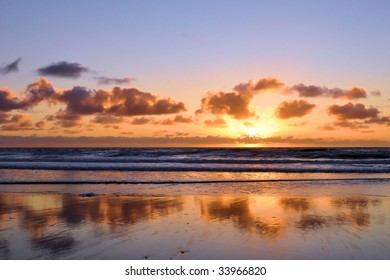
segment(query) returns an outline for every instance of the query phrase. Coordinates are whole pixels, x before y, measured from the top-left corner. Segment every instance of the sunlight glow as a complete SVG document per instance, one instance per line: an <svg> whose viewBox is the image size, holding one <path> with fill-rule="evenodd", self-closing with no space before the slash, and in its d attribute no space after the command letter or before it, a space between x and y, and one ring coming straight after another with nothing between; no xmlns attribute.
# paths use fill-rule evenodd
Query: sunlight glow
<svg viewBox="0 0 390 280"><path fill-rule="evenodd" d="M257 136L260 137L270 137L274 135L274 134L278 129L278 124L277 124L275 119L269 118L262 118L262 119L254 121L255 122L244 122L239 128L241 133L251 137Z"/></svg>

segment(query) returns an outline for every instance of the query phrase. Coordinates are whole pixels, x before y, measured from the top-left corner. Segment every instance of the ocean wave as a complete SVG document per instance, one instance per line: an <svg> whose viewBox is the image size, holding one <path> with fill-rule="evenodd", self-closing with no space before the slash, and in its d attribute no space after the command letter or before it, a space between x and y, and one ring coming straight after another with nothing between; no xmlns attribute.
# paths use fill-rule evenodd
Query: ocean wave
<svg viewBox="0 0 390 280"><path fill-rule="evenodd" d="M169 164L165 163L161 164L119 163L97 163L85 162L81 163L73 162L0 162L0 169L49 170L83 170L100 171L104 170L115 171L164 171L187 172L268 172L291 173L390 173L390 166L387 164L362 164L340 165L328 165L330 164L315 165L306 163L292 164L287 165L283 164L259 165L245 165L235 164L237 165L227 164L224 165L220 164L216 165L208 164Z"/></svg>
<svg viewBox="0 0 390 280"><path fill-rule="evenodd" d="M7 181L0 181L0 184L9 185L22 185L29 184L33 185L48 184L207 184L240 183L255 183L278 182L321 182L344 181L362 181L377 182L390 181L390 177L388 178L316 178L294 179L251 179L247 180L243 179L237 180L152 180L148 181L136 180L106 180L102 181L94 180L83 180L45 181L23 181L19 180Z"/></svg>

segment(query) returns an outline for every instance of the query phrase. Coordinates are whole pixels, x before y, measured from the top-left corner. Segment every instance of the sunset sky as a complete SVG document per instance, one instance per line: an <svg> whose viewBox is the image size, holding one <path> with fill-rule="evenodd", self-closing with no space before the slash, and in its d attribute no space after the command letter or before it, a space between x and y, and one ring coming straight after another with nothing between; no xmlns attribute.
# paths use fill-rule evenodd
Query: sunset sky
<svg viewBox="0 0 390 280"><path fill-rule="evenodd" d="M0 146L248 146L390 146L390 1L380 1L189 1L0 1Z"/></svg>

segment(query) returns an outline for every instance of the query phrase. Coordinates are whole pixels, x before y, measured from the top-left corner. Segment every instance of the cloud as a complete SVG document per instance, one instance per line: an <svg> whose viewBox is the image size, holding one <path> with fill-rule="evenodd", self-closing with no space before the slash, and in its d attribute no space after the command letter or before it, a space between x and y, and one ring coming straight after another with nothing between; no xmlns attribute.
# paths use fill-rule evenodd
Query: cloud
<svg viewBox="0 0 390 280"><path fill-rule="evenodd" d="M355 104L350 103L343 105L333 105L328 108L328 114L331 115L335 115L339 120L358 119L376 118L377 117L379 113L378 109L374 108L375 107L368 108L366 109L365 105L359 103Z"/></svg>
<svg viewBox="0 0 390 280"><path fill-rule="evenodd" d="M300 97L323 97L342 98L350 100L354 99L365 98L367 97L367 93L363 88L355 87L345 90L337 88L332 88L332 89L325 87L321 87L313 85L307 86L301 83L288 88L290 91L294 91L298 92Z"/></svg>
<svg viewBox="0 0 390 280"><path fill-rule="evenodd" d="M348 128L354 130L364 129L368 129L370 127L361 122L355 121L340 120L340 121L333 122L333 126L337 127Z"/></svg>
<svg viewBox="0 0 390 280"><path fill-rule="evenodd" d="M307 86L303 84L297 84L290 88L293 91L297 91L301 97L318 97L323 95L326 90L322 87L315 86L313 85Z"/></svg>
<svg viewBox="0 0 390 280"><path fill-rule="evenodd" d="M24 99L22 103L23 103L25 107L30 107L39 103L44 100L49 102L50 103L56 103L57 96L57 92L54 89L52 85L48 80L44 78L40 78L39 80L27 86L25 93L26 98Z"/></svg>
<svg viewBox="0 0 390 280"><path fill-rule="evenodd" d="M120 132L120 134L125 135L131 135L135 133L133 132L127 131L124 131Z"/></svg>
<svg viewBox="0 0 390 280"><path fill-rule="evenodd" d="M118 117L109 115L98 115L91 121L92 123L107 124L117 124L123 122L123 118L122 117Z"/></svg>
<svg viewBox="0 0 390 280"><path fill-rule="evenodd" d="M100 77L96 77L93 79L97 80L97 83L101 85L116 84L114 85L125 84L129 84L134 81L134 78L130 77L120 78L112 78L101 76Z"/></svg>
<svg viewBox="0 0 390 280"><path fill-rule="evenodd" d="M302 117L307 114L309 114L316 105L308 103L307 101L303 100L294 100L289 102L285 101L280 104L276 110L276 114L278 118L286 119L294 117Z"/></svg>
<svg viewBox="0 0 390 280"><path fill-rule="evenodd" d="M3 131L12 131L25 130L29 130L33 129L32 124L32 123L29 117L24 115L19 114L15 115L11 115L4 113L0 113L0 129Z"/></svg>
<svg viewBox="0 0 390 280"><path fill-rule="evenodd" d="M143 125L151 122L153 120L150 118L141 117L139 118L134 118L131 122L131 124L136 125Z"/></svg>
<svg viewBox="0 0 390 280"><path fill-rule="evenodd" d="M111 93L111 102L113 105L107 109L107 112L119 116L129 116L152 115L161 115L179 113L186 110L183 102L176 102L168 98L162 98L160 99L156 96L149 93L140 91L135 88L124 88L114 87Z"/></svg>
<svg viewBox="0 0 390 280"><path fill-rule="evenodd" d="M354 121L344 120L338 120L340 121L336 121L331 124L328 123L318 128L322 130L331 131L338 129L336 128L340 128L344 129L347 128L353 130L363 133L365 133L368 131L364 129L369 129L369 126L365 124L365 122Z"/></svg>
<svg viewBox="0 0 390 280"><path fill-rule="evenodd" d="M40 121L36 123L35 122L35 127L40 130L44 129L45 127L46 129L47 123L47 122L43 120L41 121Z"/></svg>
<svg viewBox="0 0 390 280"><path fill-rule="evenodd" d="M184 117L181 115L177 115L179 116L175 116L174 121L176 123L192 123L193 121L192 117Z"/></svg>
<svg viewBox="0 0 390 280"><path fill-rule="evenodd" d="M17 109L22 109L26 107L25 103L20 101L18 98L14 97L14 94L10 91L6 89L0 89L0 111L6 112L11 111Z"/></svg>
<svg viewBox="0 0 390 280"><path fill-rule="evenodd" d="M43 78L40 78L38 81L28 85L24 93L24 98L20 99L13 96L15 95L10 91L6 89L0 90L0 111L10 111L18 109L27 109L32 107L45 100L49 102L56 102L57 94L53 88L50 82Z"/></svg>
<svg viewBox="0 0 390 280"><path fill-rule="evenodd" d="M78 114L73 113L71 112L60 110L54 114L46 117L46 120L51 122L55 122L56 125L66 128L77 127L82 125L82 117Z"/></svg>
<svg viewBox="0 0 390 280"><path fill-rule="evenodd" d="M79 87L77 86L70 90L65 90L62 94L58 96L58 100L67 104L66 111L74 114L87 115L98 113L103 113L105 109L103 105L109 101L110 95L108 92L101 90L90 90L84 87Z"/></svg>
<svg viewBox="0 0 390 280"><path fill-rule="evenodd" d="M256 82L254 82L250 80L246 83L241 83L237 85L232 89L236 91L241 94L253 94L268 90L276 90L282 88L285 84L275 78L269 77L268 78L264 78L260 79Z"/></svg>
<svg viewBox="0 0 390 280"><path fill-rule="evenodd" d="M201 101L201 109L197 110L196 114L202 113L209 112L215 115L228 115L236 119L243 119L251 117L255 115L253 111L252 113L249 108L250 103L254 95L243 93L231 92L229 93L219 92L217 93L208 93Z"/></svg>
<svg viewBox="0 0 390 280"><path fill-rule="evenodd" d="M191 137L181 137L174 135L162 135L159 137L87 137L83 136L77 137L56 137L18 136L8 136L2 135L0 138L0 146L3 147L93 147L143 147L147 146L162 147L191 147L234 146L241 144L254 144L274 146L289 146L316 147L320 146L325 147L339 147L343 146L348 147L390 147L390 140L380 140L375 138L369 139L346 139L324 138L297 138L290 136L276 136L264 138L256 137L249 137L249 136L237 138L217 136Z"/></svg>
<svg viewBox="0 0 390 280"><path fill-rule="evenodd" d="M382 117L377 117L371 118L369 119L364 121L365 124L373 124L386 125L390 126L390 116L386 116Z"/></svg>
<svg viewBox="0 0 390 280"><path fill-rule="evenodd" d="M374 96L381 96L381 92L378 90L373 90L375 91L371 91L371 95Z"/></svg>
<svg viewBox="0 0 390 280"><path fill-rule="evenodd" d="M58 77L65 78L78 78L84 73L89 71L89 69L85 67L81 66L81 64L77 63L70 63L65 61L61 61L61 62L54 63L48 66L40 68L36 71L41 75L45 75Z"/></svg>
<svg viewBox="0 0 390 280"><path fill-rule="evenodd" d="M168 130L161 130L157 131L153 133L153 137L160 137L166 135L168 132Z"/></svg>
<svg viewBox="0 0 390 280"><path fill-rule="evenodd" d="M304 121L303 122L293 123L288 124L288 126L293 127L300 127L304 126L310 122Z"/></svg>
<svg viewBox="0 0 390 280"><path fill-rule="evenodd" d="M318 129L327 131L331 131L335 130L335 127L330 124L325 124L322 126L318 127Z"/></svg>
<svg viewBox="0 0 390 280"><path fill-rule="evenodd" d="M12 72L16 72L19 71L18 65L22 59L23 58L18 58L18 59L11 63L6 65L5 66L0 68L0 74L4 75L8 74Z"/></svg>
<svg viewBox="0 0 390 280"><path fill-rule="evenodd" d="M367 93L366 92L363 88L354 87L344 91L343 97L350 100L354 99L365 98L367 97Z"/></svg>
<svg viewBox="0 0 390 280"><path fill-rule="evenodd" d="M64 129L64 133L67 134L76 134L82 132L80 130L76 130Z"/></svg>
<svg viewBox="0 0 390 280"><path fill-rule="evenodd" d="M153 123L156 125L173 125L179 123L192 123L193 121L192 117L183 117L182 115L178 115L174 117L176 118L163 120L161 121L157 121Z"/></svg>

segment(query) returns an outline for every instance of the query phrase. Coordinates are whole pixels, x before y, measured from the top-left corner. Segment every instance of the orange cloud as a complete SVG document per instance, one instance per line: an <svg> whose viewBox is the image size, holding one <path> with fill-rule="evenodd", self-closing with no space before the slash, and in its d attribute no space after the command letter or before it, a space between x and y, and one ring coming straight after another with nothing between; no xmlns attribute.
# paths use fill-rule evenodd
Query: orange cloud
<svg viewBox="0 0 390 280"><path fill-rule="evenodd" d="M25 106L18 98L14 97L14 94L10 91L6 89L2 89L4 90L0 90L0 111L6 112L11 111L17 109L21 109L25 107Z"/></svg>
<svg viewBox="0 0 390 280"><path fill-rule="evenodd" d="M82 125L82 118L79 114L61 110L59 111L53 115L48 116L47 115L46 120L51 122L55 122L55 124L65 128L77 127Z"/></svg>
<svg viewBox="0 0 390 280"><path fill-rule="evenodd" d="M243 119L251 117L256 115L248 109L253 96L251 94L232 92L228 93L220 92L217 93L208 93L201 101L201 109L196 112L199 113L209 112L215 115L228 115L236 119Z"/></svg>
<svg viewBox="0 0 390 280"><path fill-rule="evenodd" d="M226 127L226 123L224 119L220 118L218 118L214 120L205 120L204 122L207 126L214 127Z"/></svg>
<svg viewBox="0 0 390 280"><path fill-rule="evenodd" d="M275 78L270 77L268 78L264 78L260 79L255 83L251 80L250 80L246 83L241 83L237 85L232 89L236 91L241 94L254 94L262 91L269 90L276 90L281 88L285 85L282 82Z"/></svg>
<svg viewBox="0 0 390 280"><path fill-rule="evenodd" d="M328 114L331 115L335 115L339 120L358 119L376 118L377 117L379 113L378 109L374 108L375 107L368 108L366 109L365 105L359 103L355 104L350 103L343 105L333 105L328 108Z"/></svg>
<svg viewBox="0 0 390 280"><path fill-rule="evenodd" d="M150 118L141 117L139 118L134 118L131 122L131 124L138 125L143 125L148 123L152 121L152 119Z"/></svg>
<svg viewBox="0 0 390 280"><path fill-rule="evenodd" d="M192 123L193 121L192 117L183 117L182 115L178 115L177 117L176 115L174 119L168 119L160 121L157 121L153 123L156 125L173 125L179 123Z"/></svg>
<svg viewBox="0 0 390 280"><path fill-rule="evenodd" d="M109 115L104 115L105 114L101 115L97 115L91 122L93 123L104 124L115 124L123 122L123 118L122 117L118 117Z"/></svg>
<svg viewBox="0 0 390 280"><path fill-rule="evenodd" d="M33 129L32 123L30 118L24 115L19 114L15 115L11 115L4 113L0 113L0 127L2 131L10 131L25 130L29 130Z"/></svg>
<svg viewBox="0 0 390 280"><path fill-rule="evenodd" d="M294 100L289 102L285 101L280 104L276 110L276 116L280 118L285 119L296 117L302 117L307 114L309 114L316 105L308 103L307 101L303 100Z"/></svg>
<svg viewBox="0 0 390 280"><path fill-rule="evenodd" d="M172 114L181 112L186 110L184 104L181 102L175 102L169 98L163 99L158 99L157 96L153 95L149 93L140 91L135 88L124 88L114 87L111 93L111 103L115 105L110 106L112 107L107 108L107 112L119 116L128 116L151 115L155 115Z"/></svg>

